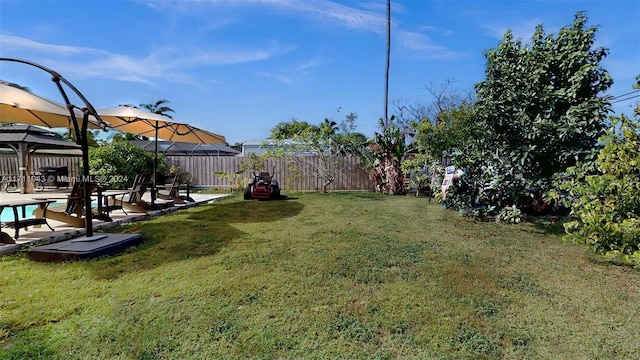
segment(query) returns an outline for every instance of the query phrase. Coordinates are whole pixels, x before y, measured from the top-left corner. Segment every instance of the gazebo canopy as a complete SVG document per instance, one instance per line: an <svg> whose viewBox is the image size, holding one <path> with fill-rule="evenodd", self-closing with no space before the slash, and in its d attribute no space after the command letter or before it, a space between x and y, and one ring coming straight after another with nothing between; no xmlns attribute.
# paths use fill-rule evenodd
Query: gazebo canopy
<svg viewBox="0 0 640 360"><path fill-rule="evenodd" d="M13 148L12 145L23 143L31 147L33 150L38 149L80 149L80 146L73 142L58 137L56 133L33 125L12 125L8 126L0 126L0 147L9 148Z"/></svg>
<svg viewBox="0 0 640 360"><path fill-rule="evenodd" d="M59 138L55 133L32 125L13 125L9 126L4 126L0 127L0 148L7 148L13 150L18 156L18 173L26 180L29 176L31 172L31 161L30 157L36 150L45 150L62 149L79 150L80 146L73 142ZM22 193L29 193L33 192L32 185L30 181L22 181L23 186Z"/></svg>

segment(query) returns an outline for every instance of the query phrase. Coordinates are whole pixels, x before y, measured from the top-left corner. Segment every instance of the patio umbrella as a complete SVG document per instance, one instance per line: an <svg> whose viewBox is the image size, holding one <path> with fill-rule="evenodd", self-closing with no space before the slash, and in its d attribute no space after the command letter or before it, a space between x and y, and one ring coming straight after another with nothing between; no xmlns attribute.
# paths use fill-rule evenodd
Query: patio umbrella
<svg viewBox="0 0 640 360"><path fill-rule="evenodd" d="M16 87L0 83L0 122L36 125L52 128L61 127L70 128L74 125L70 117L70 112L66 106L52 100L34 94ZM28 179L30 162L27 155L34 149L23 142L14 148L19 157L20 170L24 173L20 174L23 179ZM101 129L103 128L93 116L89 116L87 127L91 129ZM29 181L24 181L22 191L26 193L31 192ZM77 118L82 118L84 113L80 110L74 107L73 112Z"/></svg>
<svg viewBox="0 0 640 360"><path fill-rule="evenodd" d="M188 142L193 143L225 143L225 137L184 123L176 122L165 116L144 111L132 106L119 106L117 107L96 110L101 119L111 126L113 129L133 134L151 137L155 139L153 178L152 187L152 206L155 205L156 187L156 174L158 154L158 139Z"/></svg>
<svg viewBox="0 0 640 360"><path fill-rule="evenodd" d="M0 121L4 122L37 125L51 128L62 127L70 128L72 125L69 111L66 106L49 99L36 95L24 90L15 87L0 83ZM103 129L95 118L91 117L89 119L88 128L93 129ZM83 114L80 110L74 109L77 118L82 118Z"/></svg>

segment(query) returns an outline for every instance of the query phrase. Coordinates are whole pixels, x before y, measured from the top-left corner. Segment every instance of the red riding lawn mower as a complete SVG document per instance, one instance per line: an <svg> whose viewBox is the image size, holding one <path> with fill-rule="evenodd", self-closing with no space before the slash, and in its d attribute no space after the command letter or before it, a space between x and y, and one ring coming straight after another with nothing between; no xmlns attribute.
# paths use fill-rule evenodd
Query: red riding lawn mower
<svg viewBox="0 0 640 360"><path fill-rule="evenodd" d="M244 200L258 199L259 200L270 200L280 199L281 195L279 185L277 181L273 179L269 172L261 172L257 174L255 172L253 178L249 180L249 184L244 190Z"/></svg>

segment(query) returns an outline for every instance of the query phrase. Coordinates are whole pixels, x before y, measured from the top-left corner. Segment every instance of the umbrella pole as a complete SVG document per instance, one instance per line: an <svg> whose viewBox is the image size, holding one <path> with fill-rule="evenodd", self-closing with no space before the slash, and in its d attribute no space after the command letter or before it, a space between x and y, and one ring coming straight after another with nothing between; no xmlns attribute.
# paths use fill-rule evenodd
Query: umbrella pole
<svg viewBox="0 0 640 360"><path fill-rule="evenodd" d="M82 129L80 133L76 133L77 139L80 139L82 152L83 166L83 189L85 208L86 236L90 238L93 236L92 210L91 206L90 181L90 175L88 151L88 141L87 130L89 113L85 110L83 118Z"/></svg>
<svg viewBox="0 0 640 360"><path fill-rule="evenodd" d="M157 176L156 171L157 171L158 153L158 129L159 125L158 121L156 121L155 128L155 141L154 158L153 171L152 192L152 206L155 206L156 193L157 185L156 181Z"/></svg>

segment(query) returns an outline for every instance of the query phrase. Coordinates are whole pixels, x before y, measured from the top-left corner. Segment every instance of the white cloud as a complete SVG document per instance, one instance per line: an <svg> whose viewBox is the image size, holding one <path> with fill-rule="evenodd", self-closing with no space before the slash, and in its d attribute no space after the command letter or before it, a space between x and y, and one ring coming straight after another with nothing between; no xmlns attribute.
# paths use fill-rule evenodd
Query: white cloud
<svg viewBox="0 0 640 360"><path fill-rule="evenodd" d="M322 63L320 60L316 59L313 59L306 62L302 63L295 67L296 72L297 71L301 71L313 68L318 66Z"/></svg>
<svg viewBox="0 0 640 360"><path fill-rule="evenodd" d="M181 82L190 82L191 76L186 73L190 68L205 66L246 63L265 60L291 50L290 48L280 46L274 41L260 49L224 49L220 47L210 47L216 50L194 48L190 49L177 49L167 48L153 52L144 57L139 58L98 49L41 43L28 39L4 34L0 34L0 45L3 49L3 55L8 56L13 52L22 54L26 52L32 52L37 56L45 57L48 62L57 64L56 68L78 77L85 78L95 77L151 84L158 79L168 79ZM79 53L84 56L78 58Z"/></svg>
<svg viewBox="0 0 640 360"><path fill-rule="evenodd" d="M204 0L193 3L201 11L203 3L219 5L223 4L237 7L248 6L257 6L261 5L284 11L297 13L319 23L331 23L332 26L384 35L386 31L386 7L383 2L375 3L360 2L361 10L332 1L323 0ZM434 58L448 58L462 55L443 46L435 44L432 40L423 35L405 30L399 27L392 18L392 26L397 27L391 31L398 34L399 45L410 51L416 52L418 56ZM394 11L401 12L405 11L404 7L398 4L392 3L392 16ZM450 35L452 30L438 29L441 34Z"/></svg>
<svg viewBox="0 0 640 360"><path fill-rule="evenodd" d="M445 36L450 36L453 34L453 30L431 26L422 26L421 25L420 30L433 33L439 34Z"/></svg>
<svg viewBox="0 0 640 360"><path fill-rule="evenodd" d="M55 45L42 43L25 38L4 34L0 34L0 44L3 49L3 52L13 49L20 49L29 50L61 55L75 55L85 53L94 54L105 53L96 49L62 45Z"/></svg>
<svg viewBox="0 0 640 360"><path fill-rule="evenodd" d="M541 21L538 19L534 19L529 21L523 22L519 22L515 25L499 24L494 23L484 25L488 33L488 35L499 40L503 38L505 33L510 29L515 40L520 39L524 43L529 43L535 31L537 25L541 24ZM545 33L549 33L548 32L545 28Z"/></svg>
<svg viewBox="0 0 640 360"><path fill-rule="evenodd" d="M293 85L293 80L289 77L281 75L278 75L266 72L261 72L257 74L261 77L262 77L270 79L274 79L286 85Z"/></svg>
<svg viewBox="0 0 640 360"><path fill-rule="evenodd" d="M433 41L428 37L422 34L413 32L402 31L396 35L396 39L403 47L414 51L424 58L458 58L464 56L464 54L453 51L433 43Z"/></svg>
<svg viewBox="0 0 640 360"><path fill-rule="evenodd" d="M312 1L306 0L211 0L212 3L226 3L238 6L247 5L265 5L278 9L300 13L317 21L330 21L350 29L374 32L375 33L383 33L385 28L386 20L385 16L369 11L357 9L331 1L321 0Z"/></svg>

